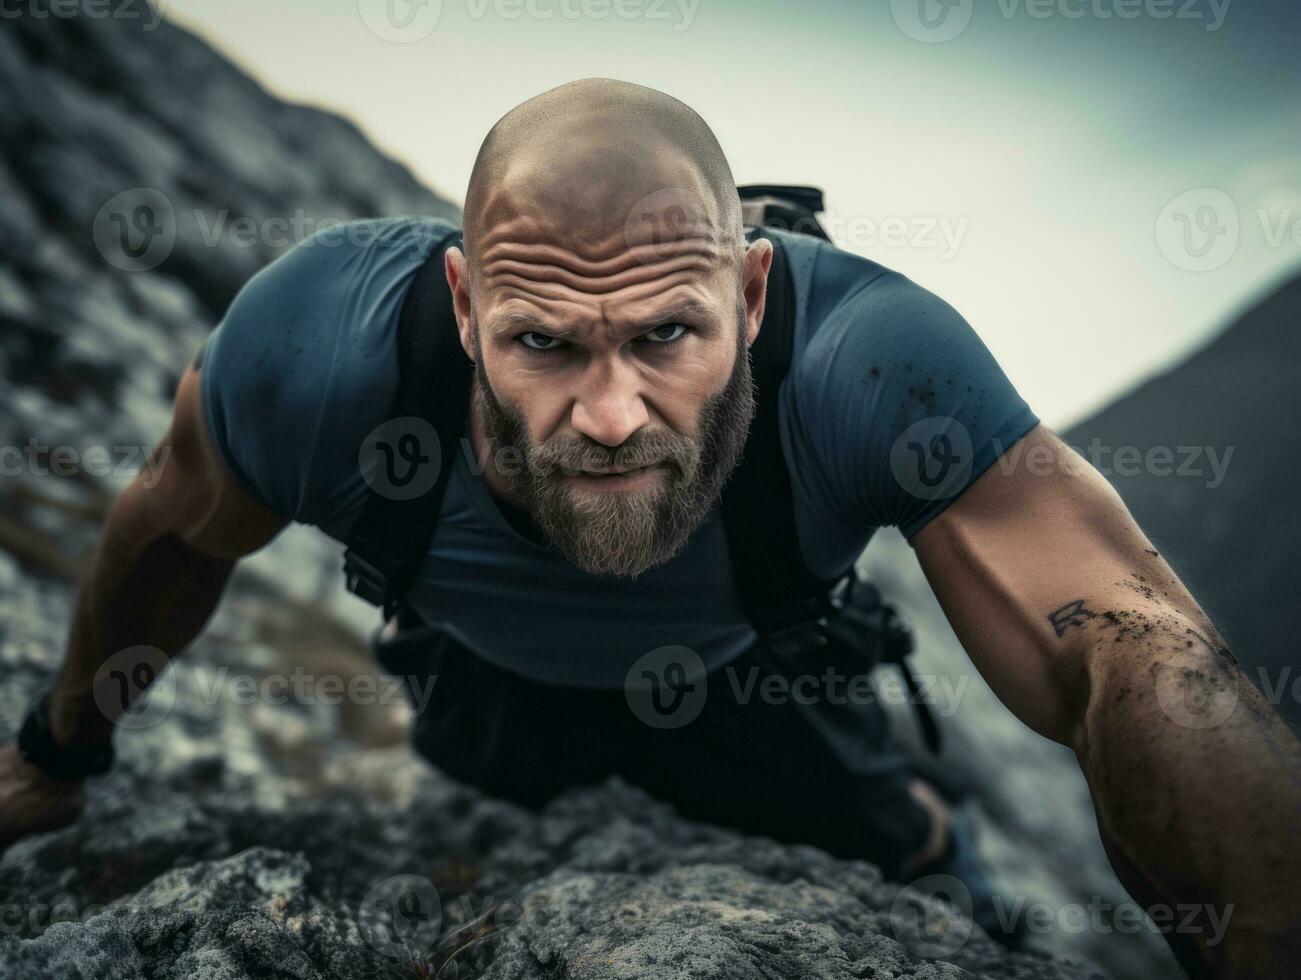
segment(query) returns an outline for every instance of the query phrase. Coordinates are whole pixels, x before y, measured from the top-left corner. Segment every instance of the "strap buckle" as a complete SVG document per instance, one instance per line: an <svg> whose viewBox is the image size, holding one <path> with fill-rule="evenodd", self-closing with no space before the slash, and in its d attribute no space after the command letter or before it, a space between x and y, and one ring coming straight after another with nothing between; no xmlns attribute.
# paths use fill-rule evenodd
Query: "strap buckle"
<svg viewBox="0 0 1301 980"><path fill-rule="evenodd" d="M842 579L827 594L806 600L801 605L798 618L789 624L764 633L763 637L770 650L778 656L792 656L800 653L825 647L829 641L826 630L829 617L835 615L842 607L848 587L846 579Z"/></svg>
<svg viewBox="0 0 1301 980"><path fill-rule="evenodd" d="M388 597L389 585L387 574L370 562L363 558L354 549L348 549L344 555L344 574L347 589L373 605L384 606Z"/></svg>
<svg viewBox="0 0 1301 980"><path fill-rule="evenodd" d="M818 619L798 622L764 635L765 641L771 651L778 656L787 657L826 646L829 641L823 631L826 621L825 616Z"/></svg>

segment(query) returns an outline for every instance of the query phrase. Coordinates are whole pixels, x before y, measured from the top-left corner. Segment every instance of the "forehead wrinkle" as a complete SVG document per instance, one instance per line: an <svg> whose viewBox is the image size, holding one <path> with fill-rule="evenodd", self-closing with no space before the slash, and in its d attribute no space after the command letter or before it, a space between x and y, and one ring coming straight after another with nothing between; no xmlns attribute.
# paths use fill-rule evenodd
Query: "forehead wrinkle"
<svg viewBox="0 0 1301 980"><path fill-rule="evenodd" d="M724 244L717 226L709 222L681 221L672 224L672 234L663 241L644 240L640 223L629 224L617 215L605 216L609 219L599 225L590 221L584 222L570 214L559 218L522 210L508 218L504 217L484 228L477 246L478 254L486 260L499 250L549 255L555 263L601 268L607 265L618 267L632 261L645 261L644 252L678 250L717 253Z"/></svg>
<svg viewBox="0 0 1301 980"><path fill-rule="evenodd" d="M485 275L490 277L504 270L515 270L524 276L546 281L565 281L579 289L583 280L600 282L611 280L615 284L604 288L616 288L619 277L632 272L627 278L636 280L639 272L648 277L672 271L676 267L694 264L704 267L716 267L731 256L711 238L691 237L666 245L641 245L621 249L619 253L604 259L592 260L563 247L548 243L499 242L483 250L479 257L479 267Z"/></svg>
<svg viewBox="0 0 1301 980"><path fill-rule="evenodd" d="M503 277L494 286L497 292L494 305L502 307L512 303L532 304L541 307L548 303L560 306L569 304L589 308L592 300L596 299L602 309L608 303L627 305L643 304L649 298L663 297L675 291L693 290L703 297L702 303L707 305L710 285L718 278L710 274L700 275L696 268L675 269L664 275L647 278L611 289L575 289L563 283L545 282L514 276Z"/></svg>
<svg viewBox="0 0 1301 980"><path fill-rule="evenodd" d="M667 280L688 276L692 279L712 277L718 266L695 255L675 257L653 265L638 265L608 276L584 276L556 266L520 263L513 260L496 262L485 269L485 284L491 288L514 288L546 295L562 295L566 291L591 295L614 293L649 284L662 284Z"/></svg>

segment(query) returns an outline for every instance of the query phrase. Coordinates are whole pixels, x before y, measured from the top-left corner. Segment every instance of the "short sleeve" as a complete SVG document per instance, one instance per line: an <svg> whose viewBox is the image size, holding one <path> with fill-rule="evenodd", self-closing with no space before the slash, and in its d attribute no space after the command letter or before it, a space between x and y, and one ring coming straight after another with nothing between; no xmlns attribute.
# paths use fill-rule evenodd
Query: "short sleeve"
<svg viewBox="0 0 1301 980"><path fill-rule="evenodd" d="M237 295L203 351L201 386L205 415L213 441L236 482L256 500L288 520L317 525L339 536L363 509L368 491L357 460L365 435L386 419L397 388L396 331L401 304L413 275L452 226L434 219L386 219L350 223L317 233L254 275Z"/></svg>
<svg viewBox="0 0 1301 980"><path fill-rule="evenodd" d="M869 532L880 526L897 526L908 540L936 517L1038 421L974 330L953 307L900 274L864 262L862 281L851 286L820 323L795 373L799 424L810 446L827 497L846 525Z"/></svg>

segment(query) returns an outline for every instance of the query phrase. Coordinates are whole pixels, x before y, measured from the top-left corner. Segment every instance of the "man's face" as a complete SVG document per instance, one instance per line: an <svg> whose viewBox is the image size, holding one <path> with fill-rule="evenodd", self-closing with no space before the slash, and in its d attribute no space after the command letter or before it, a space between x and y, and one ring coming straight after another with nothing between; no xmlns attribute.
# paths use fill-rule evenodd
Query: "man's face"
<svg viewBox="0 0 1301 980"><path fill-rule="evenodd" d="M734 359L724 388L697 406L691 425L683 432L666 424L640 426L617 446L610 447L578 432L563 432L538 443L529 435L528 411L503 402L489 379L482 357L476 358L479 404L488 441L497 455L512 457L518 464L501 468L518 500L559 550L583 569L594 574L632 576L669 559L681 549L719 495L725 479L734 469L746 440L755 405L745 333L738 328ZM681 333L681 326L662 333Z"/></svg>
<svg viewBox="0 0 1301 980"><path fill-rule="evenodd" d="M574 233L525 211L493 225L478 248L479 274L473 307L466 319L476 368L476 403L495 468L553 545L585 571L600 575L634 576L678 553L717 499L740 456L755 407L748 352L758 321L738 283L739 271L707 221L678 210L672 241L653 229L644 234L620 219L611 234L574 241Z"/></svg>

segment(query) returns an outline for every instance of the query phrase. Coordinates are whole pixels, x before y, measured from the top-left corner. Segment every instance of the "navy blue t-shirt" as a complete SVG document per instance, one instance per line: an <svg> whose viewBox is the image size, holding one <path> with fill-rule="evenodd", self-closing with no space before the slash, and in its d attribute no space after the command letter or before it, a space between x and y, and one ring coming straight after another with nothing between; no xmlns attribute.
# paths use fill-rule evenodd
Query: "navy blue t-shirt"
<svg viewBox="0 0 1301 980"><path fill-rule="evenodd" d="M973 330L951 306L896 272L810 237L763 229L786 247L795 288L794 359L780 396L780 433L793 485L801 550L814 573L829 577L851 565L878 526L897 526L910 539L1038 421ZM205 415L215 444L238 483L269 509L342 540L364 507L369 491L357 459L362 441L387 418L397 384L396 327L405 292L424 260L456 227L438 219L403 217L348 224L309 238L257 274L244 286L209 342L201 373ZM737 597L718 506L714 507L680 554L630 581L588 575L508 521L463 439L443 500L438 533L407 600L428 620L442 623L484 658L537 680L575 686L617 688L637 657L663 646L689 646L713 669L745 649L756 638Z"/></svg>

